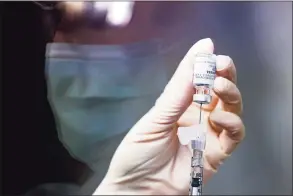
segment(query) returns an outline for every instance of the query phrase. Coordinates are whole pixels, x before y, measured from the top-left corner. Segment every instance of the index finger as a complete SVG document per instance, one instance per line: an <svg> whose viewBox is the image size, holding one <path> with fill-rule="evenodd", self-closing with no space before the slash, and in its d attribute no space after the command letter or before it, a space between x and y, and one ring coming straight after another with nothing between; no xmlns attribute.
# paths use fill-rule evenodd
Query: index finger
<svg viewBox="0 0 293 196"><path fill-rule="evenodd" d="M236 69L235 65L233 61L229 56L221 55L217 55L216 59L217 65L217 76L220 76L226 78L234 83L236 83L237 79L237 76Z"/></svg>
<svg viewBox="0 0 293 196"><path fill-rule="evenodd" d="M223 77L218 77L215 79L213 91L220 100L221 102L220 106L219 103L217 107L219 106L226 111L232 112L239 115L242 113L242 99L241 94L239 90L235 84L229 80Z"/></svg>
<svg viewBox="0 0 293 196"><path fill-rule="evenodd" d="M211 123L221 128L223 131L220 133L219 138L223 152L226 154L231 154L232 152L240 142L244 139L245 135L245 128L243 123L240 117L232 113L224 111L218 110L220 111L215 110L217 111L212 112L210 116L209 115L210 123Z"/></svg>

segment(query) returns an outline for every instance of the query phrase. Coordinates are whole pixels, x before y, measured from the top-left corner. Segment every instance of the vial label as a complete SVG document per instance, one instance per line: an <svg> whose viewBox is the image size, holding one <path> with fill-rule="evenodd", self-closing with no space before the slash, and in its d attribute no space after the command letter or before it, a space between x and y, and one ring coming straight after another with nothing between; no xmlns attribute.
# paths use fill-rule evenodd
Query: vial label
<svg viewBox="0 0 293 196"><path fill-rule="evenodd" d="M212 87L214 83L214 80L216 76L216 55L212 54L206 54L200 53L202 54L197 54L195 58L195 62L193 68L194 68L193 73L193 82L194 86L199 86L204 85Z"/></svg>

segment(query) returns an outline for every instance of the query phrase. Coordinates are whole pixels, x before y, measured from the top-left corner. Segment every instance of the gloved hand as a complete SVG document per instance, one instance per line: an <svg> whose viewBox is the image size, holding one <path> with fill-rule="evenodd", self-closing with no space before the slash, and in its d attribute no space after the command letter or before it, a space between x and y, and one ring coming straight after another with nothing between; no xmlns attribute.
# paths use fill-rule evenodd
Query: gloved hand
<svg viewBox="0 0 293 196"><path fill-rule="evenodd" d="M193 65L195 54L199 52L204 52L213 53L214 46L210 39L203 39L196 43L189 51L181 62L174 75L157 101L154 107L137 122L124 139L116 151L112 160L108 171L103 181L97 189L94 195L104 194L123 195L129 194L144 195L187 195L189 187L191 158L192 154L189 147L180 145L177 135L178 127L191 125L198 122L199 114L199 106L191 101L194 93L192 82ZM239 143L244 137L244 126L239 116L242 110L242 102L241 95L235 84L236 80L236 70L232 60L227 56L217 56L217 76L214 83L213 100L211 104L203 107L203 122L208 128L206 149L204 153L204 179L207 180L215 173L219 166L232 152Z"/></svg>

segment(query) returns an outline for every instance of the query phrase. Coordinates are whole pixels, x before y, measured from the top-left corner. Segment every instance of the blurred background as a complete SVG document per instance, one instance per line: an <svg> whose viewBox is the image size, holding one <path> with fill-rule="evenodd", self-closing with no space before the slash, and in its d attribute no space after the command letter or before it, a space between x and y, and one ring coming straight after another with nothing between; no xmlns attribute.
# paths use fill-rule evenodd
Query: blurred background
<svg viewBox="0 0 293 196"><path fill-rule="evenodd" d="M170 34L175 34L177 38L173 42L178 42L171 55L166 59L169 63L168 72L170 77L186 51L199 39L209 37L214 41L216 53L230 55L235 62L238 74L238 85L243 96L244 106L243 119L246 127L247 135L245 140L205 188L205 194L220 195L292 195L292 2L180 2L178 9L169 5L168 9L174 9L176 14L170 15L164 12L164 5L171 2L161 2L160 23L172 26L172 21L181 28L174 28ZM23 194L37 186L44 183L69 183L78 181L82 183L91 171L79 170L84 164L71 158L59 141L52 112L47 100L47 93L44 72L44 65L45 45L48 41L43 28L42 11L30 2L12 2L4 4L3 15L3 87L3 103L3 187L4 195ZM180 13L184 13L184 18L180 19Z"/></svg>

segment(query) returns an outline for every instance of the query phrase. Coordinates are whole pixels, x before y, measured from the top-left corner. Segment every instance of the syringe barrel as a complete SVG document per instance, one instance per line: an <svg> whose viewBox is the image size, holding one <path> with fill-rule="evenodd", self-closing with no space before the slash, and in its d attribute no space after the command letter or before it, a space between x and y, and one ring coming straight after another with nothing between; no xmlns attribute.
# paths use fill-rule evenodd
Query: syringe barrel
<svg viewBox="0 0 293 196"><path fill-rule="evenodd" d="M193 150L193 155L191 165L191 169L192 169L191 173L191 177L189 195L191 196L198 195L202 195L202 191L203 175L203 152L198 150Z"/></svg>

